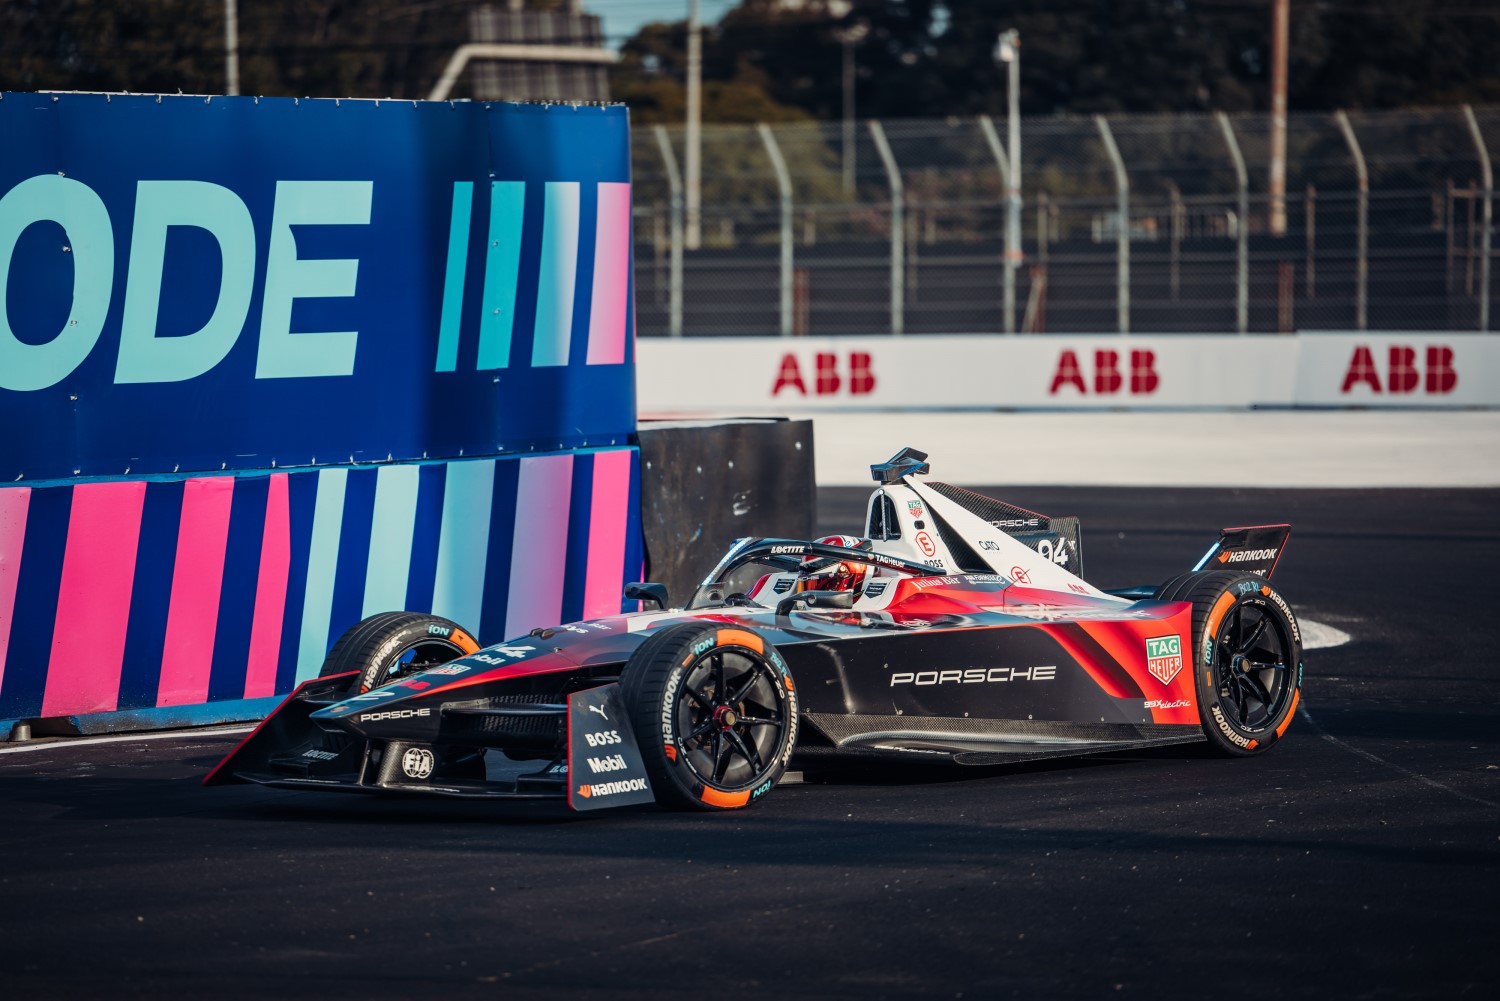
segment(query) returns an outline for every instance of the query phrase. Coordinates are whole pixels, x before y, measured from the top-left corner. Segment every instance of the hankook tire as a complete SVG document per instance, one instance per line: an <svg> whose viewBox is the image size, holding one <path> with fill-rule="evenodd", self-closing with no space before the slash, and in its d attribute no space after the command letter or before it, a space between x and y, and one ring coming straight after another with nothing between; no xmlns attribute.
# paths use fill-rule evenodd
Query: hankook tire
<svg viewBox="0 0 1500 1001"><path fill-rule="evenodd" d="M1156 591L1156 599L1192 603L1192 661L1201 723L1212 748L1223 755L1242 756L1261 752L1284 735L1300 698L1302 671L1300 629L1289 604L1264 577L1243 571L1218 570L1175 577Z"/></svg>
<svg viewBox="0 0 1500 1001"><path fill-rule="evenodd" d="M409 612L387 612L370 616L348 629L336 642L320 668L319 678L355 672L351 693L363 693L424 669L437 666L478 650L480 645L469 633L452 621L435 615Z"/></svg>
<svg viewBox="0 0 1500 1001"><path fill-rule="evenodd" d="M622 692L647 772L660 803L670 807L711 810L738 809L758 800L771 790L784 771L796 744L798 711L795 687L784 659L762 635L744 627L709 622L683 624L663 629L645 642L628 660L621 677Z"/></svg>

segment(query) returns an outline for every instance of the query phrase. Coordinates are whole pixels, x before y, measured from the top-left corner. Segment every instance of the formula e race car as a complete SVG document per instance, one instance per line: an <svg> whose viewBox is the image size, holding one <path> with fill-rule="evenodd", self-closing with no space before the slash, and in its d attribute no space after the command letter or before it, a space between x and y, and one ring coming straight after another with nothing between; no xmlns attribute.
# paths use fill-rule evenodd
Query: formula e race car
<svg viewBox="0 0 1500 1001"><path fill-rule="evenodd" d="M461 625L433 615L393 611L353 625L333 646L318 678L302 685L206 777L205 784L249 782L278 787L565 803L576 811L644 803L711 809L741 808L766 796L792 762L927 762L979 766L1200 741L1229 756L1260 753L1284 735L1298 703L1302 673L1299 622L1270 579L1290 532L1286 525L1227 529L1195 568L1158 586L1103 592L1081 578L1078 520L1044 516L928 479L926 454L906 449L871 469L876 481L863 536L818 540L738 539L680 608L661 584L629 584L624 594L658 609L553 626L483 649Z"/></svg>

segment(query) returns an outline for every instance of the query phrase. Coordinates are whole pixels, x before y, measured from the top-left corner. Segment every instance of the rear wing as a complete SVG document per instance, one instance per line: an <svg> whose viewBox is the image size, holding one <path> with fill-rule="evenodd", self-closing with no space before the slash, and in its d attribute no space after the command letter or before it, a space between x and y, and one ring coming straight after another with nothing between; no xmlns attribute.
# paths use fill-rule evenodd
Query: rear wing
<svg viewBox="0 0 1500 1001"><path fill-rule="evenodd" d="M1213 569L1241 569L1270 579L1285 549L1290 533L1290 525L1282 524L1231 528L1223 528L1219 538L1193 568L1194 572Z"/></svg>

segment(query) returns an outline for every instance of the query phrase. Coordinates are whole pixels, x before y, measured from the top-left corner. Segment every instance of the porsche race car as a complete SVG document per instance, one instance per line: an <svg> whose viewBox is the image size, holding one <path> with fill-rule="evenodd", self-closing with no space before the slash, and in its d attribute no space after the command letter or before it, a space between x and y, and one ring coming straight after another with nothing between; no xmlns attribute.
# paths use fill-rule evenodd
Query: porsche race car
<svg viewBox="0 0 1500 1001"><path fill-rule="evenodd" d="M739 538L680 606L661 584L629 584L624 595L654 609L538 629L483 649L464 626L435 615L399 611L375 615L353 626L332 646L319 677L300 686L204 779L206 784L245 782L283 788L564 803L575 811L649 803L710 810L738 809L765 798L791 764L917 762L978 766L1204 741L1223 755L1260 754L1283 736L1296 710L1303 678L1297 617L1270 580L1290 534L1285 524L1225 529L1197 566L1161 584L1104 592L1082 578L1078 519L1051 518L928 478L927 455L909 448L870 468L875 481L862 536L809 540Z"/></svg>

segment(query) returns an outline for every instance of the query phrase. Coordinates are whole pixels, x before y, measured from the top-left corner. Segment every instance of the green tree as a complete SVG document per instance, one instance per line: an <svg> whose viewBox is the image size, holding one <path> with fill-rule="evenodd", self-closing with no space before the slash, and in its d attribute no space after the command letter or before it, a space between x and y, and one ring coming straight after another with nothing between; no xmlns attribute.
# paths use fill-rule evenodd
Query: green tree
<svg viewBox="0 0 1500 1001"><path fill-rule="evenodd" d="M1014 26L1022 38L1021 110L1028 114L1117 112L1264 111L1269 107L1271 0L811 0L795 6L776 0L742 0L705 37L704 78L753 85L777 102L828 121L842 114L843 33L858 24L856 104L860 117L923 117L1004 111L1005 83L992 54L998 31ZM1435 0L1292 0L1289 63L1290 104L1293 110L1375 109L1500 100L1500 4L1456 4ZM682 79L686 28L680 23L653 26L626 45L626 72Z"/></svg>

